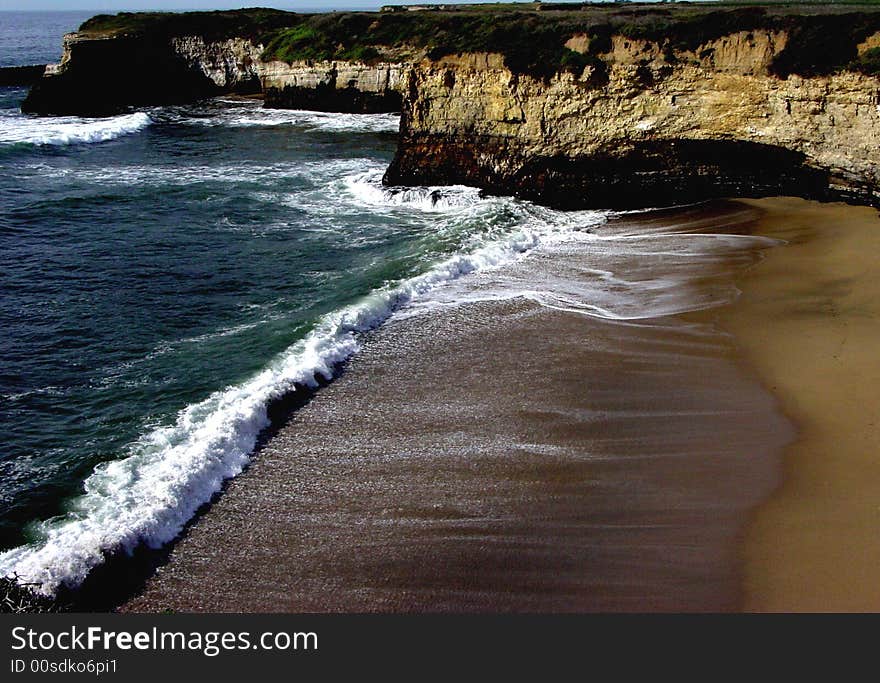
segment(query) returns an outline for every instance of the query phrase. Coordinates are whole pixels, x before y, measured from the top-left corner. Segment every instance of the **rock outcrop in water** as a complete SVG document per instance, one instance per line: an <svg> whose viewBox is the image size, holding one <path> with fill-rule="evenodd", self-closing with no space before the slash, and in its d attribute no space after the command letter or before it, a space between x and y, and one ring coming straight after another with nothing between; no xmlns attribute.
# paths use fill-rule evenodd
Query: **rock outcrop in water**
<svg viewBox="0 0 880 683"><path fill-rule="evenodd" d="M564 207L631 207L679 203L713 196L785 194L880 204L880 78L880 12L816 6L774 6L719 10L705 6L553 6L540 12L471 8L419 13L342 13L310 16L266 11L159 16L131 15L87 21L86 30L65 39L65 59L34 87L23 109L51 114L107 114L128 106L186 101L222 93L263 93L268 106L351 112L403 111L399 150L385 177L388 184L468 184Z"/></svg>
<svg viewBox="0 0 880 683"><path fill-rule="evenodd" d="M260 86L249 68L247 53L237 41L201 45L203 52L195 54L196 37L153 41L126 35L108 37L74 33L65 36L63 58L60 64L48 66L44 77L34 85L22 105L23 112L53 115L103 116L117 114L133 106L181 103L228 92L260 92Z"/></svg>
<svg viewBox="0 0 880 683"><path fill-rule="evenodd" d="M354 113L400 112L401 108L402 63L357 63L335 60L297 60L290 62L264 58L266 39L259 32L285 25L298 15L285 12L271 12L269 24L221 26L209 32L199 29L199 13L188 14L186 23L152 25L133 31L104 29L100 17L85 24L86 30L64 36L62 63L49 66L46 76L35 84L21 108L31 114L98 116L117 114L133 106L184 103L222 94L264 94L268 106ZM256 11L203 14L206 24L212 15L251 17ZM167 21L168 15L158 15Z"/></svg>

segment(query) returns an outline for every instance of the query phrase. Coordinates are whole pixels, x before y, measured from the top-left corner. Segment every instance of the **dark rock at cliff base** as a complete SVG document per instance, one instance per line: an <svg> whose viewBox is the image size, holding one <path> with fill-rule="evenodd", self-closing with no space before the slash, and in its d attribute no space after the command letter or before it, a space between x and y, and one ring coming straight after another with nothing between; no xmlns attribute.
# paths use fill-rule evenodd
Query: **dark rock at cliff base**
<svg viewBox="0 0 880 683"><path fill-rule="evenodd" d="M398 154L385 174L384 182L389 185L424 185L469 184L500 194L509 194L564 209L602 208L621 209L667 206L726 196L752 197L778 195L802 196L815 199L845 199L874 203L873 198L856 187L832 187L828 172L808 165L804 154L775 146L735 140L695 140L689 139L649 141L588 157L540 156L521 157L497 139L455 140L439 136L424 136L402 142Z"/></svg>
<svg viewBox="0 0 880 683"><path fill-rule="evenodd" d="M376 113L399 113L402 107L402 98L399 92L388 90L377 92L368 92L352 88L337 88L332 84L304 87L288 86L282 89L268 88L265 93L265 105L269 107L345 113L369 114Z"/></svg>
<svg viewBox="0 0 880 683"><path fill-rule="evenodd" d="M27 66L4 67L0 68L0 87L11 87L30 86L37 82L42 76L47 65L29 65Z"/></svg>
<svg viewBox="0 0 880 683"><path fill-rule="evenodd" d="M139 91L133 91L129 86L119 85L110 79L75 78L66 74L40 79L31 89L21 106L22 112L49 115L96 117L113 115L126 111L135 106L184 103L216 94L215 89L200 79L176 76L159 82L141 81Z"/></svg>

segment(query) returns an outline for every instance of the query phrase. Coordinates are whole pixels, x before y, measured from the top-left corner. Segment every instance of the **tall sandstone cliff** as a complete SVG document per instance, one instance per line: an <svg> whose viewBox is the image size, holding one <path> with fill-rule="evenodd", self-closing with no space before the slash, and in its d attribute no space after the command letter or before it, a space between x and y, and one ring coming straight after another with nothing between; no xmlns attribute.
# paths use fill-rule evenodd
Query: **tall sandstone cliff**
<svg viewBox="0 0 880 683"><path fill-rule="evenodd" d="M497 54L467 54L415 65L407 72L400 149L385 179L390 184L466 183L568 207L590 206L625 207L667 204L721 195L790 194L878 203L880 191L880 80L850 71L820 77L774 76L767 69L789 39L785 32L751 31L726 35L686 52L673 52L662 43L612 36L610 51L602 56L605 74L590 64L580 73L558 73L548 80L512 73ZM585 50L586 37L574 37L568 45ZM873 36L860 49L878 42Z"/></svg>

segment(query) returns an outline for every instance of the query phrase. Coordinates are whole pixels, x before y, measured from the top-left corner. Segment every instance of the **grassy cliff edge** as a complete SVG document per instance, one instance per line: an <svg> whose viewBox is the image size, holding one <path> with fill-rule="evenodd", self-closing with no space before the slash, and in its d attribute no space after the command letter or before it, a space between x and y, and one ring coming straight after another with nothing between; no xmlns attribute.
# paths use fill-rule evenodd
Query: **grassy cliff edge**
<svg viewBox="0 0 880 683"><path fill-rule="evenodd" d="M163 13L124 13L92 17L79 28L82 35L107 38L144 36L152 40L193 35L212 41L241 36L263 46L262 60L287 62L340 60L364 62L422 56L435 59L454 54L481 52L500 53L510 71L545 77L557 72L582 70L588 63L596 63L609 49L612 34L661 43L670 51L694 50L706 42L731 33L763 30L786 31L790 37L788 48L771 64L771 71L782 77L792 74L807 76L823 75L846 69L875 73L880 69L880 52L858 55L857 46L880 29L880 6L869 4L747 4L705 3L661 4L630 3L567 5L518 4L461 6L434 11L335 12L324 14L303 14L265 9L212 12ZM565 44L575 36L582 36L584 49L572 50Z"/></svg>

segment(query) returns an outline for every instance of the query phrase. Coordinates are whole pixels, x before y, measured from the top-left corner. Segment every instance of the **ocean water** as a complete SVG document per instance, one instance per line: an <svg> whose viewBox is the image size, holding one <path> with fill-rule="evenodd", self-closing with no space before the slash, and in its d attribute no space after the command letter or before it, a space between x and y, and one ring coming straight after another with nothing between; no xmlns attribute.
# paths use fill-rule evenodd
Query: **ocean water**
<svg viewBox="0 0 880 683"><path fill-rule="evenodd" d="M63 34L73 31L94 13L85 11L65 11L61 12L0 12L0 67L42 64L60 61Z"/></svg>
<svg viewBox="0 0 880 683"><path fill-rule="evenodd" d="M394 152L399 121L392 115L351 115L263 109L261 102L221 98L189 106L150 108L107 119L35 118L19 113L23 89L0 89L0 431L0 574L17 573L51 595L61 586L76 587L108 552L131 551L142 544L156 548L173 540L196 511L247 465L259 435L269 424L269 402L329 379L358 348L364 335L394 315L430 314L431 309L473 299L469 278L489 278L496 286L479 288L483 297L527 297L542 304L611 319L639 320L717 304L736 295L729 287L700 302L687 299L687 277L658 279L649 266L659 260L719 259L741 236L693 236L673 225L653 236L602 230L608 214L587 211L564 213L508 198L488 197L468 187L385 188L380 179ZM0 64L30 63L58 56L61 35L86 17L67 14L5 15L0 42ZM585 268L562 279L531 267L532 277L506 275L506 266L572 249L601 255L606 265L614 254L647 264L643 273L624 279L607 268ZM24 51L13 25L17 20L35 36Z"/></svg>

